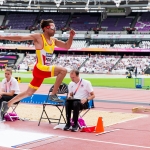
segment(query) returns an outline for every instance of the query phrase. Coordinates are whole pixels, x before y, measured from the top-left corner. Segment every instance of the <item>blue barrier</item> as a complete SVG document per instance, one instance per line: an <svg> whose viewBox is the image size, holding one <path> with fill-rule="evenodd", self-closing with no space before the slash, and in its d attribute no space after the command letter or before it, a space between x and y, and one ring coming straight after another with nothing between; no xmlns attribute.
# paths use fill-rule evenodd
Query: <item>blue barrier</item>
<svg viewBox="0 0 150 150"><path fill-rule="evenodd" d="M46 102L47 98L48 95L44 94L33 94L32 96L25 98L22 100L20 101L23 103L27 103L38 104L42 104ZM66 96L58 96L59 99L64 100L65 100ZM56 103L54 102L53 102L49 100L50 103Z"/></svg>
<svg viewBox="0 0 150 150"><path fill-rule="evenodd" d="M46 102L47 98L48 95L46 94L33 94L32 96L22 99L21 102L23 103L38 104L42 104ZM89 106L90 108L94 108L94 104L93 100L90 100L89 102ZM66 99L66 96L58 96L59 99L64 100ZM49 100L48 103L55 104L53 105L57 104L59 104Z"/></svg>
<svg viewBox="0 0 150 150"><path fill-rule="evenodd" d="M31 101L31 97L27 97L23 99L19 102L26 103L30 103Z"/></svg>

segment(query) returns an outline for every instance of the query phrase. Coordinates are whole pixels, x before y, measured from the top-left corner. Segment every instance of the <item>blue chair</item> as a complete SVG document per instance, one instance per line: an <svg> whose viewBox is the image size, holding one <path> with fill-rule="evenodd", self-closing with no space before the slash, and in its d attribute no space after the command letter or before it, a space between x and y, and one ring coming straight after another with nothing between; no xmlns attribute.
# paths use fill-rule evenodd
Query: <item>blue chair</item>
<svg viewBox="0 0 150 150"><path fill-rule="evenodd" d="M81 118L86 114L87 114L90 109L93 108L94 108L94 101L93 100L89 100L88 103L88 108L86 109L81 110L79 114L80 118ZM84 113L81 115L81 114L83 111Z"/></svg>
<svg viewBox="0 0 150 150"><path fill-rule="evenodd" d="M87 104L84 108L79 111L78 122L79 128L81 129L85 127L87 127L85 122L83 118L89 111L91 108L94 108L94 101L93 100L89 100ZM59 126L56 126L55 129L59 128ZM72 124L73 123L73 119L71 119ZM72 109L72 111L73 111L73 110ZM84 122L84 123L83 124L83 122Z"/></svg>
<svg viewBox="0 0 150 150"><path fill-rule="evenodd" d="M43 109L38 125L39 126L42 119L46 119L50 122L48 123L56 123L60 124L60 121L62 117L64 121L66 124L66 120L63 114L64 109L65 105L66 99L68 96L68 86L64 83L62 83L59 88L57 94L57 95L59 98L60 99L64 102L60 103L56 102L50 100L49 97L54 87L54 85L51 87L48 93L46 101L43 104ZM55 106L60 112L60 117L58 118L53 118L49 117L46 111L46 107L49 106ZM43 117L44 113L46 116L47 117Z"/></svg>

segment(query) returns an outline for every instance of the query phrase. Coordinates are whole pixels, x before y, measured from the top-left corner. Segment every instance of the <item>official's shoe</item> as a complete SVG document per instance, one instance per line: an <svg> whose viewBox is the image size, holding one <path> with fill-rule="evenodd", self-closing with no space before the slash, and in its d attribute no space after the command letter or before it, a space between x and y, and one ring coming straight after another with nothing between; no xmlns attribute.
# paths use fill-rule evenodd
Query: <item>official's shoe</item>
<svg viewBox="0 0 150 150"><path fill-rule="evenodd" d="M71 126L71 124L67 123L64 128L65 132L66 131L70 130Z"/></svg>
<svg viewBox="0 0 150 150"><path fill-rule="evenodd" d="M74 124L72 127L71 131L73 132L77 132L79 129L79 128L78 124Z"/></svg>

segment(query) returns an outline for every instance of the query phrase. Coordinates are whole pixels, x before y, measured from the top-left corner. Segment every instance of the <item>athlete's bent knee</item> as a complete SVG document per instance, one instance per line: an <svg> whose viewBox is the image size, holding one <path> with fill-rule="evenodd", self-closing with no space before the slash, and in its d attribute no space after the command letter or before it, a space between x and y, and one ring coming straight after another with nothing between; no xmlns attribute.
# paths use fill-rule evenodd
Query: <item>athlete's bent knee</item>
<svg viewBox="0 0 150 150"><path fill-rule="evenodd" d="M67 74L67 69L66 68L62 68L62 72L63 74Z"/></svg>

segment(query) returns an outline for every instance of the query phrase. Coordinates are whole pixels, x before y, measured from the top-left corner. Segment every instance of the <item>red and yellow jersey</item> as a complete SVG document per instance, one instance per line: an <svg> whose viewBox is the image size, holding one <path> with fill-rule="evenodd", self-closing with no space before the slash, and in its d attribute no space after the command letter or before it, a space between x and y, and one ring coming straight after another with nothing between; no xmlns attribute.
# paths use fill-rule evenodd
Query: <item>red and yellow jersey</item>
<svg viewBox="0 0 150 150"><path fill-rule="evenodd" d="M43 48L40 50L37 49L36 51L37 61L35 67L34 65L33 74L33 78L29 85L29 87L37 90L40 86L42 83L45 77L46 78L52 77L54 76L54 72L55 66L53 65L46 65L46 57L48 57L53 54L54 49L55 45L55 42L53 38L51 40L51 44L52 42L51 46L50 43L49 45L45 38L43 34L41 34L43 43Z"/></svg>
<svg viewBox="0 0 150 150"><path fill-rule="evenodd" d="M41 34L43 42L43 48L40 50L37 49L36 51L37 61L36 66L39 70L48 72L52 71L50 72L54 72L54 66L48 66L45 64L46 60L46 57L53 54L54 49L55 45L55 43L53 39L51 40L52 42L51 46L50 43L49 45L45 38L43 34Z"/></svg>

